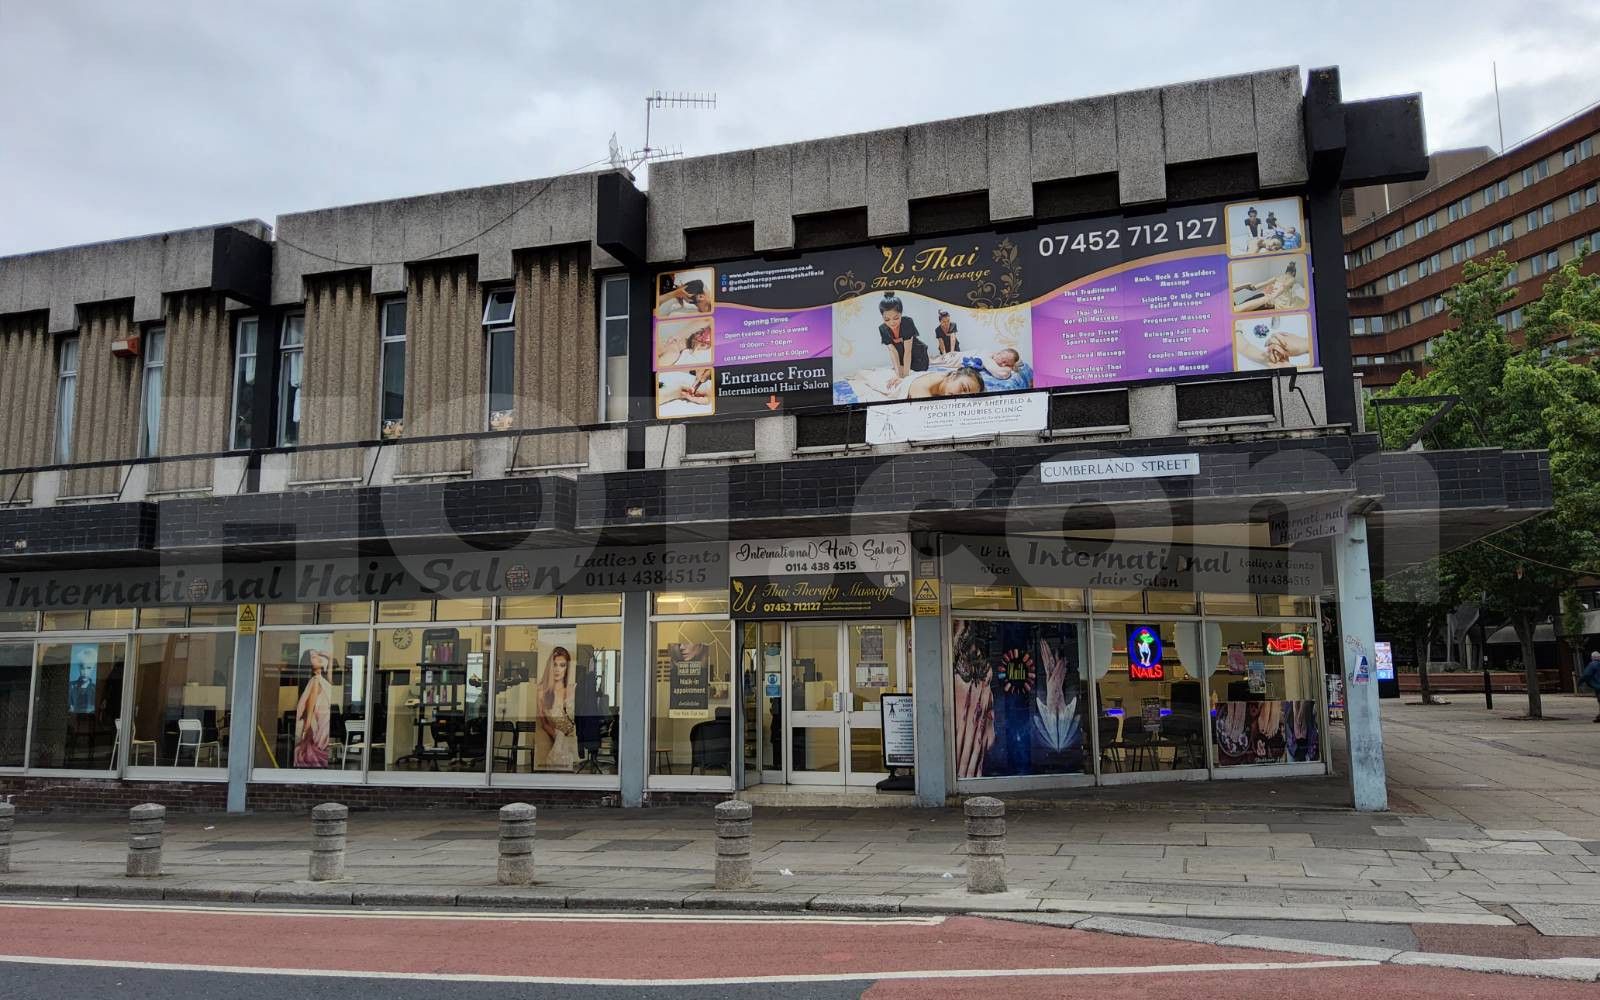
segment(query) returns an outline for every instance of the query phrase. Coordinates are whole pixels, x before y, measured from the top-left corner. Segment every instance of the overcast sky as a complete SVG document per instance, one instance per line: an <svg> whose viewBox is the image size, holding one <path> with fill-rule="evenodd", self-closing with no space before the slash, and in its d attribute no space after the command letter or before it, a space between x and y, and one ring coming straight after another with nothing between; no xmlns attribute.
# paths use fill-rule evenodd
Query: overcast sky
<svg viewBox="0 0 1600 1000"><path fill-rule="evenodd" d="M643 142L643 96L654 89L716 91L717 110L658 112L652 139L690 155L855 131L1284 65L1341 65L1346 99L1422 91L1431 148L1497 143L1490 62L1498 61L1506 140L1510 144L1600 99L1600 2L1461 2L1085 3L1078 2L884 3L649 2L445 2L0 0L0 254L288 212L554 174L604 158L613 131L628 150Z"/></svg>

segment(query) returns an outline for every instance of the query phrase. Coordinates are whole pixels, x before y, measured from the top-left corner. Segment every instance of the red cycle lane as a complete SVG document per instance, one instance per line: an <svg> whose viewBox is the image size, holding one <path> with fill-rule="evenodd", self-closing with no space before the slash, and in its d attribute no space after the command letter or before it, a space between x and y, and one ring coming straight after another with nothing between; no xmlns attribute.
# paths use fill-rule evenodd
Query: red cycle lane
<svg viewBox="0 0 1600 1000"><path fill-rule="evenodd" d="M1144 996L1158 978L1189 1000L1265 989L1331 997L1494 997L1555 999L1593 995L1594 987L1431 970L1390 967L1280 968L1325 959L1170 941L1101 935L1054 927L971 917L894 922L675 917L661 919L570 914L549 917L355 913L78 905L0 905L0 953L5 956L190 967L433 976L452 975L631 981L666 985L678 980L817 975L869 979L880 973L921 976L878 982L870 997L931 997L1037 995L1047 982L1056 994L1077 978L1098 997ZM951 970L1073 970L1055 978L1036 975L979 980L946 978ZM1229 965L1221 972L1172 969L1198 965Z"/></svg>

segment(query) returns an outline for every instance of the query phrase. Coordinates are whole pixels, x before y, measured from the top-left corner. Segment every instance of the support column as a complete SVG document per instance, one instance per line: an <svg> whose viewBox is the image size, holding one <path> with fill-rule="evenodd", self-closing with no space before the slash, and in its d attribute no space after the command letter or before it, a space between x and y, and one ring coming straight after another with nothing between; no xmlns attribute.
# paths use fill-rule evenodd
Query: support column
<svg viewBox="0 0 1600 1000"><path fill-rule="evenodd" d="M245 813L247 788L257 733L255 705L256 670L258 635L253 632L249 634L236 634L230 710L232 722L229 733L227 811L233 814ZM261 610L259 605L250 605L258 624Z"/></svg>
<svg viewBox="0 0 1600 1000"><path fill-rule="evenodd" d="M1365 516L1351 514L1346 531L1332 540L1342 648L1327 653L1338 656L1344 678L1351 787L1354 808L1360 811L1386 811L1388 806L1378 690L1373 663L1375 635Z"/></svg>
<svg viewBox="0 0 1600 1000"><path fill-rule="evenodd" d="M651 667L653 652L650 646L649 612L650 598L649 592L627 592L623 594L622 689L623 693L619 724L618 752L621 804L625 807L642 807L649 759L647 751L650 705L653 686Z"/></svg>
<svg viewBox="0 0 1600 1000"><path fill-rule="evenodd" d="M948 769L945 716L945 694L949 682L943 641L944 635L943 616L915 616L911 619L913 684L915 716L915 802L919 807L942 808L953 787ZM937 536L919 533L913 539L915 578L934 578L942 591L938 562Z"/></svg>

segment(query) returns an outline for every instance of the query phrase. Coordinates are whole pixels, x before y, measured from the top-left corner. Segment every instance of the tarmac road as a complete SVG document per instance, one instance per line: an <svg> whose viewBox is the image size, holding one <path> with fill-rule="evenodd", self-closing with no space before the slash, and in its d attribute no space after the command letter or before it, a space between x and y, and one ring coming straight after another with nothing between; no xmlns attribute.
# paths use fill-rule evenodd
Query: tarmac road
<svg viewBox="0 0 1600 1000"><path fill-rule="evenodd" d="M1487 998L1555 1000L1594 996L1594 985L1263 952L1196 943L1094 934L1064 928L973 917L764 916L753 914L521 914L158 905L82 902L0 904L0 994L8 998L95 997L160 1000L173 998L367 1000L660 997L664 998L847 997L896 998L1090 996L1103 1000L1168 995L1198 1000L1260 993L1345 998Z"/></svg>

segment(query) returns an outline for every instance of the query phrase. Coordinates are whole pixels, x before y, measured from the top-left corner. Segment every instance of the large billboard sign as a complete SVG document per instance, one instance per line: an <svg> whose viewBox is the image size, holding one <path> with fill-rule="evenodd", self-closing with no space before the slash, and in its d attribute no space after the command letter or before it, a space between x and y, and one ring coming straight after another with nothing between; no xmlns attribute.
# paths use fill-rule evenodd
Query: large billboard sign
<svg viewBox="0 0 1600 1000"><path fill-rule="evenodd" d="M1027 229L814 252L782 260L751 259L658 274L653 324L658 418L667 418L1162 380L1317 364L1309 244L1301 198L1275 197L1042 225Z"/></svg>

